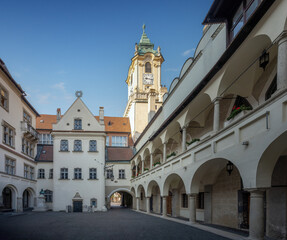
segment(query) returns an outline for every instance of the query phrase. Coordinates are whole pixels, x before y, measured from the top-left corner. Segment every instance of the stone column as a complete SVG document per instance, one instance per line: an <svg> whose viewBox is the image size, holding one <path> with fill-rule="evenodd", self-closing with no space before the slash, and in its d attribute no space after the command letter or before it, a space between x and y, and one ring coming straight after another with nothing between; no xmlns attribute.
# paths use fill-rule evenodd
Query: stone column
<svg viewBox="0 0 287 240"><path fill-rule="evenodd" d="M162 205L163 203L162 210L162 217L167 217L167 201L166 203L167 199L166 198L168 197L164 196L162 198Z"/></svg>
<svg viewBox="0 0 287 240"><path fill-rule="evenodd" d="M146 212L149 213L150 213L150 197L146 197Z"/></svg>
<svg viewBox="0 0 287 240"><path fill-rule="evenodd" d="M164 141L163 148L163 163L166 162L166 147L167 143L165 142Z"/></svg>
<svg viewBox="0 0 287 240"><path fill-rule="evenodd" d="M19 212L23 212L23 201L22 197L17 197L17 210L15 211Z"/></svg>
<svg viewBox="0 0 287 240"><path fill-rule="evenodd" d="M150 156L150 171L153 167L153 153L151 153Z"/></svg>
<svg viewBox="0 0 287 240"><path fill-rule="evenodd" d="M135 177L139 176L138 175L138 165L136 165L136 174L135 172L136 176Z"/></svg>
<svg viewBox="0 0 287 240"><path fill-rule="evenodd" d="M182 151L183 153L186 149L186 129L185 125L182 129Z"/></svg>
<svg viewBox="0 0 287 240"><path fill-rule="evenodd" d="M287 31L284 31L281 35L281 36L278 42L278 49L277 68L277 88L278 90L283 89L287 87Z"/></svg>
<svg viewBox="0 0 287 240"><path fill-rule="evenodd" d="M140 198L138 197L136 197L136 209L138 212L140 208L139 204L140 206Z"/></svg>
<svg viewBox="0 0 287 240"><path fill-rule="evenodd" d="M214 116L213 127L213 131L215 132L219 131L220 123L220 109L219 100L221 99L217 98L216 98L214 102Z"/></svg>
<svg viewBox="0 0 287 240"><path fill-rule="evenodd" d="M189 219L190 223L195 223L196 221L196 194L190 194L189 197Z"/></svg>
<svg viewBox="0 0 287 240"><path fill-rule="evenodd" d="M250 191L250 206L249 227L249 239L256 240L263 240L264 238L264 191L256 190L256 189Z"/></svg>

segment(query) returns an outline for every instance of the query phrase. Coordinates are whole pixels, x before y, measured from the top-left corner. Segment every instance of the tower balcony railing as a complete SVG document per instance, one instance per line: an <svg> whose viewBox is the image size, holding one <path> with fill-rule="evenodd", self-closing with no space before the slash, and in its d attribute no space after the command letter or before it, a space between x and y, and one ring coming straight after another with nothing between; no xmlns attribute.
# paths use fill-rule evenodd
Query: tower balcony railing
<svg viewBox="0 0 287 240"><path fill-rule="evenodd" d="M24 132L24 136L29 139L33 141L38 141L39 137L39 133L27 122L25 121L21 121L21 131Z"/></svg>

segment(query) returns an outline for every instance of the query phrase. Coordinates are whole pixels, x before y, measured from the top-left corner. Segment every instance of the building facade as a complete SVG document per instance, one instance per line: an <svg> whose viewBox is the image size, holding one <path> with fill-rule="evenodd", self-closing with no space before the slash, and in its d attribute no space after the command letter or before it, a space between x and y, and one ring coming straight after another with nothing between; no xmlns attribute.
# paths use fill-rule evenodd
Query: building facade
<svg viewBox="0 0 287 240"><path fill-rule="evenodd" d="M265 235L273 239L286 239L287 218L286 213L287 202L286 195L286 149L287 127L286 123L287 77L287 43L286 32L287 2L279 0L245 1L235 1L215 0L204 21L205 26L203 34L193 57L186 60L178 77L172 83L167 94L163 98L162 108L135 143L136 152L131 162L132 177L131 184L135 197L137 210L159 213L165 216L188 218L192 224L197 221L239 229L248 229L250 239L262 239Z"/></svg>
<svg viewBox="0 0 287 240"><path fill-rule="evenodd" d="M36 123L36 117L39 115L25 97L25 93L19 84L17 84L10 74L3 61L0 58L0 119L1 123L0 146L0 209L5 210L13 209L17 211L23 211L23 209L33 208L36 195L36 181L35 179L36 163L34 159L36 155L36 147L38 139L38 134L35 129Z"/></svg>

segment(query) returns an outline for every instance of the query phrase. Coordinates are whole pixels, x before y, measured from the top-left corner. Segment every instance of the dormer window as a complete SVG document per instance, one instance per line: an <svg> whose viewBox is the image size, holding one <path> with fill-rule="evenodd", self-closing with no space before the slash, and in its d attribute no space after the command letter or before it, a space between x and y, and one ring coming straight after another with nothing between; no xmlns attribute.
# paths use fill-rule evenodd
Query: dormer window
<svg viewBox="0 0 287 240"><path fill-rule="evenodd" d="M151 66L150 62L147 62L145 65L145 73L151 73Z"/></svg>
<svg viewBox="0 0 287 240"><path fill-rule="evenodd" d="M74 119L74 130L82 130L82 120L80 119Z"/></svg>

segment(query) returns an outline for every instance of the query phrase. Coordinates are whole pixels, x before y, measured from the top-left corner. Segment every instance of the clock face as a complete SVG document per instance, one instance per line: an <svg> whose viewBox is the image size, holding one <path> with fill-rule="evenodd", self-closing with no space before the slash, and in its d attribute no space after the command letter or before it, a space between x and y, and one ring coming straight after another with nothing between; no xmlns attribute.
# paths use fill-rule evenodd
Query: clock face
<svg viewBox="0 0 287 240"><path fill-rule="evenodd" d="M144 73L143 76L143 84L148 85L152 85L153 83L153 79L154 81L153 76L153 74L151 73Z"/></svg>

